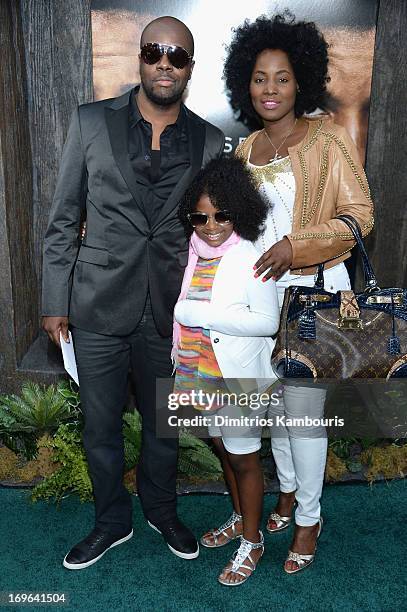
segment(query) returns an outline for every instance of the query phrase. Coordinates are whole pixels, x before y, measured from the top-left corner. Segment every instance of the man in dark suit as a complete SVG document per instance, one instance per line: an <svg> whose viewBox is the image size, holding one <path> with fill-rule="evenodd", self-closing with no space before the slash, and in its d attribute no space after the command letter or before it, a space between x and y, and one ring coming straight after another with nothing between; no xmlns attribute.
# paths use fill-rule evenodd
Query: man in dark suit
<svg viewBox="0 0 407 612"><path fill-rule="evenodd" d="M222 132L187 109L180 100L193 70L193 38L187 27L175 18L165 17L152 21L141 36L140 67L141 85L119 97L80 106L74 114L66 142L44 247L43 298L43 327L58 346L60 334L68 341L68 323L71 328L77 360L82 405L85 417L84 441L94 492L96 519L95 529L66 555L63 564L69 569L82 569L95 563L108 549L132 538L132 499L123 484L124 456L122 430L122 411L125 403L129 366L135 384L136 402L143 421L142 450L137 472L137 485L143 511L150 525L161 533L173 553L187 559L198 557L199 549L195 536L176 518L176 475L178 444L177 439L161 439L156 437L156 379L171 377L171 345L173 308L177 299L188 254L187 242L177 214L179 200L195 175L206 162L221 155L225 143ZM86 233L80 247L78 238L80 222L86 210Z"/></svg>

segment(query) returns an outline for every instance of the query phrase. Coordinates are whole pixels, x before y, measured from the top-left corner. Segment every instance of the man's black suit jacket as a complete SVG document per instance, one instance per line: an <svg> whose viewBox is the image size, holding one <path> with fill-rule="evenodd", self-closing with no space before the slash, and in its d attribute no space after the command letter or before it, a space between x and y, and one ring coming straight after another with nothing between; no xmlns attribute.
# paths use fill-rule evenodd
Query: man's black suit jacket
<svg viewBox="0 0 407 612"><path fill-rule="evenodd" d="M136 327L142 315L148 290L150 294L155 323L161 335L170 336L172 332L172 311L179 294L182 278L188 255L188 247L183 228L177 216L179 201L195 175L209 160L221 156L224 145L224 136L220 130L186 108L190 155L190 165L164 205L154 226L150 228L139 199L139 185L128 155L128 124L130 91L119 97L80 106L73 116L65 145L44 245L43 271L42 314L50 316L68 316L73 326L107 335L126 335ZM85 239L80 246L78 237L81 219L85 213L87 222Z"/></svg>

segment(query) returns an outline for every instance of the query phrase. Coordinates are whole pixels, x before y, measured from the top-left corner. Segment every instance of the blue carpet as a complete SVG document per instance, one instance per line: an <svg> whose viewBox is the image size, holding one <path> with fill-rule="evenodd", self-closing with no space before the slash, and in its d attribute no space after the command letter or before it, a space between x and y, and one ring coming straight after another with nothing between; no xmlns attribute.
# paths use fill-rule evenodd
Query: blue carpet
<svg viewBox="0 0 407 612"><path fill-rule="evenodd" d="M32 592L65 593L69 603L56 609L94 611L172 611L245 612L253 610L264 611L407 611L407 576L405 556L407 549L407 481L400 480L387 484L334 486L326 487L323 498L324 530L320 538L315 563L302 573L290 576L283 573L282 566L291 538L291 529L273 536L266 534L266 551L258 569L245 585L233 589L217 584L216 577L235 548L235 544L216 550L202 549L198 560L186 561L175 557L162 542L161 536L149 528L142 517L138 499L134 497L134 516L135 536L127 543L112 550L97 564L83 571L69 572L61 566L62 559L69 548L90 531L93 525L93 505L80 504L76 498L64 499L59 509L48 503L30 504L27 490L0 489L1 518L0 531L0 592ZM229 497L194 495L179 498L179 515L198 534L221 523L230 513ZM16 605L5 608L11 610L36 610L51 606ZM275 495L265 498L265 514L275 501Z"/></svg>

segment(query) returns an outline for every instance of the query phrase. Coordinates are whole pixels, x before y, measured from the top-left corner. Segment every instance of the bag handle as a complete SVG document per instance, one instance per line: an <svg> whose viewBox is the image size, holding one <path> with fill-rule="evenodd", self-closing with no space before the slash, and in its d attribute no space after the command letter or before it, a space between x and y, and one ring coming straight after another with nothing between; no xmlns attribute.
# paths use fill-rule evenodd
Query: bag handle
<svg viewBox="0 0 407 612"><path fill-rule="evenodd" d="M361 255L365 282L365 287L364 291L365 293L377 290L379 289L374 271L364 245L360 227L357 221L351 215L339 215L335 217L345 223L352 233L355 239Z"/></svg>
<svg viewBox="0 0 407 612"><path fill-rule="evenodd" d="M324 289L324 263L319 263L318 266L314 282L314 287L317 289Z"/></svg>

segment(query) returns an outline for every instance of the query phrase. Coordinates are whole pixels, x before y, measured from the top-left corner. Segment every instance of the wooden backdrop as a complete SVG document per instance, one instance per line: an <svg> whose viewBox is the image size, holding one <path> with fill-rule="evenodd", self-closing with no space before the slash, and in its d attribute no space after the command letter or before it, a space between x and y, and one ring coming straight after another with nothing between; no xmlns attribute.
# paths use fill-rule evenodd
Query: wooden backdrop
<svg viewBox="0 0 407 612"><path fill-rule="evenodd" d="M92 100L92 56L90 10L90 0L0 0L0 48L2 52L0 88L0 392L18 391L22 380L29 378L49 383L62 371L59 353L39 330L39 314L41 275L41 248L64 141L71 113L76 104ZM367 244L381 284L406 286L407 216L405 212L407 189L406 121L407 91L405 86L407 66L407 3L397 0L380 0L378 18L373 74L366 168L376 208L376 229Z"/></svg>

